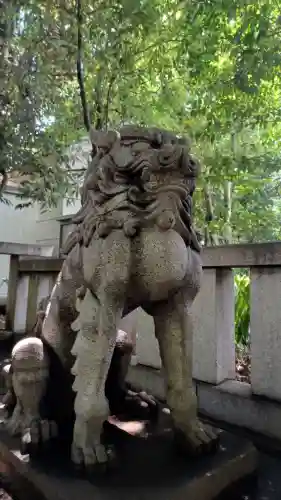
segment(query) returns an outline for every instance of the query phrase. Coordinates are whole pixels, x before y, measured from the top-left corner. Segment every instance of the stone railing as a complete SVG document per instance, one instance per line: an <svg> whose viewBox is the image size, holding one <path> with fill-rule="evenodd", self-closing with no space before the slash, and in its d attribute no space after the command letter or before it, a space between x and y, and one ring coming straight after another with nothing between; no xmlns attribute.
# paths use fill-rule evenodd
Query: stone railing
<svg viewBox="0 0 281 500"><path fill-rule="evenodd" d="M193 306L194 326L193 361L193 373L200 411L207 416L251 429L271 437L281 439L280 417L281 413L281 259L281 242L265 244L239 245L207 248L203 251L204 275L203 286ZM250 268L250 292L251 382L246 383L235 380L234 309L235 305L233 268ZM140 338L137 344L137 360L142 366L138 365L131 370L131 379L161 397L164 393L157 345L152 333L153 325L151 318L140 321L142 331L137 330Z"/></svg>
<svg viewBox="0 0 281 500"><path fill-rule="evenodd" d="M21 296L21 289L19 277L19 270L20 258L24 256L29 257L47 258L52 257L56 254L56 249L52 246L32 244L27 244L4 242L0 242L0 255L5 255L10 256L9 277L8 295L6 303L6 331L13 331L16 323L16 314L18 317L17 302L19 304Z"/></svg>
<svg viewBox="0 0 281 500"><path fill-rule="evenodd" d="M211 417L249 428L281 439L280 415L281 411L281 242L265 244L240 245L206 248L202 253L204 268L203 286L193 306L194 325L193 370L200 410ZM12 255L9 288L8 326L16 333L30 332L34 324L37 305L42 298L50 293L62 263L62 259ZM132 382L138 383L159 396L163 396L163 384L158 346L154 337L153 319L139 309L123 320L122 328L137 331L135 366L131 367L130 378ZM251 287L250 315L251 347L251 383L238 382L235 378L234 305L234 268L249 268Z"/></svg>

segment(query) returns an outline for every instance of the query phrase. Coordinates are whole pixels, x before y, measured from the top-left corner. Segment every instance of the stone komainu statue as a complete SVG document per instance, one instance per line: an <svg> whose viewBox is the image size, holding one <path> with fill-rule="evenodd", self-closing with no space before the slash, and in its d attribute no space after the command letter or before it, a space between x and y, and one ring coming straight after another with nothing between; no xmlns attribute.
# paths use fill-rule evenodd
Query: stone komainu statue
<svg viewBox="0 0 281 500"><path fill-rule="evenodd" d="M12 375L13 389L17 402L9 423L11 429L21 428L24 441L28 430L29 439L36 444L40 436L47 441L57 427L63 432L73 416L74 425L70 425L72 436L72 460L77 464L90 465L107 462L111 455L101 439L101 429L110 412L106 393L106 381L115 347L119 321L122 317L140 306L153 317L165 376L167 404L170 408L175 430L176 444L193 452L209 449L217 438L197 420L197 405L192 384L192 328L190 314L191 305L200 287L202 269L199 245L192 227L191 204L198 167L186 144L174 135L162 130L127 126L116 132L92 132L92 143L96 151L84 182L81 209L72 220L75 226L64 247L65 259L47 307L40 338L25 339L15 346L12 355ZM115 391L119 395L119 382L116 380ZM126 341L120 337L117 343L126 345ZM72 384L76 395L74 402Z"/></svg>

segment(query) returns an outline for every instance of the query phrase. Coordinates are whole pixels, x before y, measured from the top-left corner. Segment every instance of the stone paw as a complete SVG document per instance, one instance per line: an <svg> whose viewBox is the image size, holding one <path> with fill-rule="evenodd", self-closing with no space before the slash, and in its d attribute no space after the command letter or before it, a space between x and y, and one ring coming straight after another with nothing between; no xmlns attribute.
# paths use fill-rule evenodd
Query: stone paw
<svg viewBox="0 0 281 500"><path fill-rule="evenodd" d="M125 416L131 419L148 420L158 419L159 411L159 402L151 395L144 391L136 392L130 384L126 384L125 388L119 391L115 391L109 398L110 414L116 416Z"/></svg>
<svg viewBox="0 0 281 500"><path fill-rule="evenodd" d="M191 424L185 427L181 426L181 428L176 428L175 433L175 443L178 450L182 453L188 456L198 456L213 453L218 449L219 441L219 436L211 426L204 425L198 420L197 420Z"/></svg>
<svg viewBox="0 0 281 500"><path fill-rule="evenodd" d="M93 472L103 472L116 465L116 456L114 447L109 440L106 440L104 426L106 421L105 418L99 417L94 417L89 420L85 420L79 417L76 417L73 434L73 438L71 450L71 458L74 465L78 470L91 474Z"/></svg>
<svg viewBox="0 0 281 500"><path fill-rule="evenodd" d="M135 418L144 419L157 418L158 414L159 407L157 402L152 395L148 394L144 391L136 392L128 388L125 397L124 406L125 412L128 412L131 416Z"/></svg>
<svg viewBox="0 0 281 500"><path fill-rule="evenodd" d="M34 419L31 423L29 427L26 427L22 434L21 443L21 454L27 454L34 455L46 450L51 441L57 437L58 433L57 424L53 421Z"/></svg>
<svg viewBox="0 0 281 500"><path fill-rule="evenodd" d="M71 449L71 458L73 463L77 470L84 470L87 474L91 475L92 473L99 472L103 473L116 466L116 456L115 449L113 445L107 444L100 442L94 443L90 446L84 446L82 447L73 442Z"/></svg>

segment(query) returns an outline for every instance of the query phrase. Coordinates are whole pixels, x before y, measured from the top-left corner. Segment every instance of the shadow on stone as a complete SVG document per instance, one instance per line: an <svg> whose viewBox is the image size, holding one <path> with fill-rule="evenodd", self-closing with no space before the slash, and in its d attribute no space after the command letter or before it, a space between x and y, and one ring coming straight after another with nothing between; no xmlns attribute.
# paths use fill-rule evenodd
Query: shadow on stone
<svg viewBox="0 0 281 500"><path fill-rule="evenodd" d="M136 492L142 500L180 500L184 499L193 500L232 499L238 500L247 494L251 500L250 491L253 491L254 477L257 467L257 451L248 441L226 432L220 431L220 444L217 453L195 459L184 459L177 454L174 448L173 434L168 415L161 418L161 425L149 424L138 422L140 431L137 437L124 432L110 424L105 425L106 440L114 443L117 449L119 464L118 470L100 474L98 470L90 475L75 471L69 460L69 448L57 444L38 459L23 464L22 457L16 452L15 443L4 431L0 435L1 442L0 447L0 471L5 489L13 495L13 500L81 500L95 499L102 500L123 500L135 498Z"/></svg>

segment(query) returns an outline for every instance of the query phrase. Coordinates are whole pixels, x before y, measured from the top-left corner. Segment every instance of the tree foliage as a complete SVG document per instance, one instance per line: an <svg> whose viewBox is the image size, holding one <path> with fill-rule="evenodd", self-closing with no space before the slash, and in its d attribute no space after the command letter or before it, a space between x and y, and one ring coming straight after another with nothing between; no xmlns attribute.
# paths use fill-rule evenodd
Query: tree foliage
<svg viewBox="0 0 281 500"><path fill-rule="evenodd" d="M207 244L236 241L256 241L279 238L280 152L280 124L281 94L280 77L281 55L281 19L277 1L223 0L97 0L93 1L77 0L1 0L2 51L0 55L1 115L0 133L2 173L16 170L29 176L22 193L50 206L66 192L77 191L79 172L71 171L66 155L67 147L84 137L87 120L96 128L114 127L129 122L161 126L190 136L194 150L201 160L202 172L196 197L196 220Z"/></svg>
<svg viewBox="0 0 281 500"><path fill-rule="evenodd" d="M235 286L235 341L237 345L248 346L249 342L250 326L250 278L248 274L242 271L235 274L235 278L234 282Z"/></svg>

